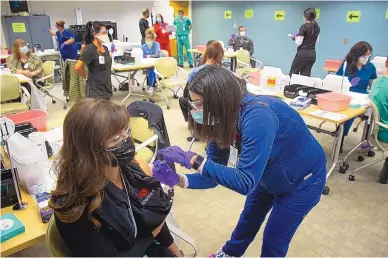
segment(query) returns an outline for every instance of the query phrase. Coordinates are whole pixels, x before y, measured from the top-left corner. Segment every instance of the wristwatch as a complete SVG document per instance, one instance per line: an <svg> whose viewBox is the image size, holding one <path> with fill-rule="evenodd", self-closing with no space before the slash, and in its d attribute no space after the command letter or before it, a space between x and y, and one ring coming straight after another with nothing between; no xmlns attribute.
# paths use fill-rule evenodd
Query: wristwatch
<svg viewBox="0 0 388 258"><path fill-rule="evenodd" d="M194 161L194 163L192 167L194 168L192 169L198 170L201 166L204 160L204 157L203 157L199 155L197 155Z"/></svg>

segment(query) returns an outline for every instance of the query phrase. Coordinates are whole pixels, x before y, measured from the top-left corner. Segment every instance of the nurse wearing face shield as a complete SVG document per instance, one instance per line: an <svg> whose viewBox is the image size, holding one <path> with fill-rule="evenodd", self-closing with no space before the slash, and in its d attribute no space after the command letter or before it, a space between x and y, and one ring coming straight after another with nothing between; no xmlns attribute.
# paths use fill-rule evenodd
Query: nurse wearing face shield
<svg viewBox="0 0 388 258"><path fill-rule="evenodd" d="M369 89L373 82L377 78L377 74L375 66L370 61L371 55L373 50L370 44L364 41L360 41L353 46L347 55L344 61L348 62L344 71L344 64L341 65L336 74L341 76L344 75L348 79L351 84L350 91L365 94L367 94L367 90ZM351 119L344 124L344 136L347 136L352 124L355 119ZM341 150L342 153L342 147Z"/></svg>
<svg viewBox="0 0 388 258"><path fill-rule="evenodd" d="M285 257L294 234L305 217L319 201L326 181L326 158L323 149L311 133L298 113L279 98L268 96L252 95L248 93L245 81L238 78L234 74L218 65L207 65L196 74L188 85L191 102L191 116L188 127L194 132L194 136L209 142L207 149L206 158L189 151L184 151L176 145L159 151L158 156L166 162L156 161L153 168L153 175L170 186L178 185L184 188L195 189L207 189L221 185L233 191L247 196L243 212L231 237L220 250L211 257L241 257L256 236L268 213L272 210L265 227L261 255L263 257ZM169 166L174 162L194 171L184 175L177 175Z"/></svg>
<svg viewBox="0 0 388 258"><path fill-rule="evenodd" d="M94 21L96 22L88 22L86 25L87 32L84 39L85 46L81 51L81 55L74 68L81 76L85 80L86 92L86 96L89 98L105 99L110 100L113 94L112 90L111 75L112 58L107 47L102 44L110 42L105 25L100 22ZM87 79L84 68L86 64L88 71Z"/></svg>

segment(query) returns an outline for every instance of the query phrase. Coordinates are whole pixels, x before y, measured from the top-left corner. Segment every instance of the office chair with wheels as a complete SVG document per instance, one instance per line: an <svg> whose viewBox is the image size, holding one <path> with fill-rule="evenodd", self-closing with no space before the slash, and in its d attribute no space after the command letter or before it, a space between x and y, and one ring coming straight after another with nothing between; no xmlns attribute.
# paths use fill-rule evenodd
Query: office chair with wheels
<svg viewBox="0 0 388 258"><path fill-rule="evenodd" d="M54 54L47 54L43 55L40 57L42 61L43 62L50 61L54 61L55 63L54 67L54 71L57 70L60 76L60 80L62 80L62 71L63 63L61 55L56 53L52 53Z"/></svg>
<svg viewBox="0 0 388 258"><path fill-rule="evenodd" d="M383 154L384 155L370 163L353 170L351 174L349 176L349 181L355 181L355 173L361 170L371 166L375 164L385 160L388 156L388 143L383 142L379 139L378 135L380 127L387 129L388 129L388 124L382 123L380 120L380 114L378 109L373 100L368 97L371 105L373 122L371 132L371 139L373 138L376 144L377 150L380 150Z"/></svg>
<svg viewBox="0 0 388 258"><path fill-rule="evenodd" d="M175 100L179 98L177 94L178 94L179 90L183 89L187 82L188 72L178 66L175 58L171 57L163 57L155 60L155 66L156 80L158 89L163 95L167 104L167 109L170 109L170 105L168 100L163 90L165 88L166 88L173 92ZM185 78L179 78L178 71L183 72ZM172 88L177 88L177 91ZM151 94L150 98L153 95Z"/></svg>
<svg viewBox="0 0 388 258"><path fill-rule="evenodd" d="M249 51L240 49L242 50L240 50L236 51L237 66L236 69L237 74L241 77L244 78L252 72L258 72L262 70L263 63L262 62L251 57L250 56ZM258 67L254 68L252 68L251 63L251 59L255 62Z"/></svg>
<svg viewBox="0 0 388 258"><path fill-rule="evenodd" d="M35 81L37 88L39 88L44 94L52 98L52 103L55 104L57 100L63 103L63 108L66 109L67 105L66 101L64 101L55 96L50 93L54 86L54 72L55 62L53 61L45 61L43 64L43 69L44 77L41 78ZM37 83L41 82L44 83L44 86L41 86Z"/></svg>
<svg viewBox="0 0 388 258"><path fill-rule="evenodd" d="M1 74L0 77L0 103L1 101L0 108L0 115L6 115L25 111L30 108L30 96L29 92L25 88L20 85L19 79L15 76L11 74ZM21 98L20 102L9 102L14 101L19 98Z"/></svg>

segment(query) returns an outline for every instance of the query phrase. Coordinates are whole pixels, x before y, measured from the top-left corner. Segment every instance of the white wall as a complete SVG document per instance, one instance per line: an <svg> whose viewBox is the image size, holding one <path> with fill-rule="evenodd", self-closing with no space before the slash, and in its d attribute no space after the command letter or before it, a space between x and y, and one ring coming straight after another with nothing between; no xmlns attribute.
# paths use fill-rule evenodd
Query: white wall
<svg viewBox="0 0 388 258"><path fill-rule="evenodd" d="M89 21L111 21L117 23L118 31L118 37L121 41L124 33L127 38L128 36L128 41L140 42L141 37L138 25L139 20L142 16L141 11L144 8L152 8L154 1L138 0L140 1L62 1L55 0L51 1L29 1L29 9L30 13L44 13L50 16L50 20L52 28L55 28L55 21L59 20L63 20L66 22L66 26L76 24L75 8L81 8L82 10L84 24ZM8 1L1 1L1 14L9 13L9 5ZM3 30L1 27L1 46L5 45L5 39L3 34Z"/></svg>

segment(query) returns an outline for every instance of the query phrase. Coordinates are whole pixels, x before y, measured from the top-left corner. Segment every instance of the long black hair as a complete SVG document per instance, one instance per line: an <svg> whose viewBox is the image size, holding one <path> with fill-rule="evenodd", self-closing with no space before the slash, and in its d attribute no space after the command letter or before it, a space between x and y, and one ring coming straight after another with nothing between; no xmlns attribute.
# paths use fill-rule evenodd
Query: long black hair
<svg viewBox="0 0 388 258"><path fill-rule="evenodd" d="M98 21L94 21L94 22L89 21L86 25L86 32L84 38L84 42L86 45L91 44L94 39L93 33L98 33L102 27L104 27L106 26L102 23Z"/></svg>
<svg viewBox="0 0 388 258"><path fill-rule="evenodd" d="M164 22L164 19L162 15L161 14L157 14L156 17L157 18L159 15L161 18L161 24L165 23ZM156 23L158 23L157 20L158 19L156 19Z"/></svg>
<svg viewBox="0 0 388 258"><path fill-rule="evenodd" d="M220 148L228 148L233 142L233 137L236 131L239 113L243 97L247 94L246 82L236 76L228 70L218 65L207 65L200 70L192 79L188 86L188 90L193 93L200 95L203 99L203 118L204 124L198 124L189 115L189 127L190 131L194 132L194 136L207 141L215 141Z"/></svg>
<svg viewBox="0 0 388 258"><path fill-rule="evenodd" d="M370 44L364 41L360 41L355 44L351 49L347 55L345 60L347 61L348 69L348 74L352 76L355 76L358 61L361 56L365 55L368 51L368 50L372 53L373 50Z"/></svg>
<svg viewBox="0 0 388 258"><path fill-rule="evenodd" d="M312 30L311 35L315 37L319 36L320 30L319 26L316 20L316 12L315 8L309 8L305 10L304 10L303 14L304 14L305 19L312 24Z"/></svg>

